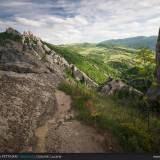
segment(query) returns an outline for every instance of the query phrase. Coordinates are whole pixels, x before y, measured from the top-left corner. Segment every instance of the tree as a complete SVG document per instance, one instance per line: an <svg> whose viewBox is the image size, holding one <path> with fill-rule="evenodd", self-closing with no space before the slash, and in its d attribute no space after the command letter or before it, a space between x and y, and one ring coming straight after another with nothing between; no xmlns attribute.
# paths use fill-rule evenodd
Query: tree
<svg viewBox="0 0 160 160"><path fill-rule="evenodd" d="M156 79L159 86L160 84L160 30L159 28L158 40L157 38L156 52Z"/></svg>
<svg viewBox="0 0 160 160"><path fill-rule="evenodd" d="M152 82L154 78L154 74L153 73L155 64L154 63L154 52L146 48L141 48L143 49L138 50L136 54L136 63L137 67L139 70L140 76L144 79L144 83L146 90L149 86L148 85L148 81L151 81Z"/></svg>
<svg viewBox="0 0 160 160"><path fill-rule="evenodd" d="M140 71L141 74L144 79L144 83L146 90L149 87L147 82L148 82L149 79L152 82L154 78L154 73L153 75L154 69L154 55L153 51L150 50L146 48L143 48L139 50L136 55L137 61L138 66L136 67L139 67ZM144 97L145 106L146 104L147 114L147 118L148 130L149 132L150 124L150 107L147 100Z"/></svg>

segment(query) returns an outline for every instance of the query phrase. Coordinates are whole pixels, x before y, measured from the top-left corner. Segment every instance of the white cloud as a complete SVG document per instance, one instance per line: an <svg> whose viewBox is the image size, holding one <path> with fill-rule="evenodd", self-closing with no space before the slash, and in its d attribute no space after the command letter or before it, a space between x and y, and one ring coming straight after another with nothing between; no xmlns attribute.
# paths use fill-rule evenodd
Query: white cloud
<svg viewBox="0 0 160 160"><path fill-rule="evenodd" d="M27 18L16 17L15 20L18 24L27 26L36 27L43 27L44 24L40 21L36 20L27 19Z"/></svg>
<svg viewBox="0 0 160 160"><path fill-rule="evenodd" d="M30 30L39 36L52 43L58 44L61 43L90 42L96 42L114 38L125 38L127 37L144 35L145 36L156 35L158 31L160 19L160 0L130 0L128 3L128 0L87 0L82 0L78 3L73 0L64 0L58 1L54 3L52 0L48 0L44 3L35 3L31 1L27 1L25 0L13 2L8 5L9 0L3 2L0 6L1 12L5 17L5 14L14 13L10 18L1 18L0 24L6 25L10 25L20 30ZM3 5L4 11L1 7Z"/></svg>

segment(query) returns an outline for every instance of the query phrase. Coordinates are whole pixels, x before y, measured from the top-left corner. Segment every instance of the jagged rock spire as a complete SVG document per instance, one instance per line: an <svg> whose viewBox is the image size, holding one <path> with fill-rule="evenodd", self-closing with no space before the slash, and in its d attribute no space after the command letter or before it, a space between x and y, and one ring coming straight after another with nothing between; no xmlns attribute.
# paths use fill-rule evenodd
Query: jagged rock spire
<svg viewBox="0 0 160 160"><path fill-rule="evenodd" d="M159 32L157 40L156 51L156 78L159 85L160 83L160 30L159 28Z"/></svg>

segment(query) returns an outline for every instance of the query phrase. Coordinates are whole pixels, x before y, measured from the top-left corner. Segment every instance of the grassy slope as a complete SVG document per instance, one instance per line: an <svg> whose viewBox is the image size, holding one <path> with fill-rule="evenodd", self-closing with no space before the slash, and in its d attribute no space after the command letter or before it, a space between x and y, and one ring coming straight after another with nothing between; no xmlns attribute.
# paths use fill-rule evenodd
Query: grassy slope
<svg viewBox="0 0 160 160"><path fill-rule="evenodd" d="M101 42L98 44L105 45L120 45L128 47L135 48L147 47L153 50L155 50L156 43L157 39L157 36L143 37L145 36L137 36L139 37L134 37L121 39L109 40Z"/></svg>
<svg viewBox="0 0 160 160"><path fill-rule="evenodd" d="M133 79L137 80L135 86L133 83L133 87L137 87L137 89L143 90L143 83L144 75L139 72L139 69L143 70L143 69L140 62L138 65L138 69L136 65L138 61L140 60L136 58L136 52L139 50L117 46L108 45L110 46L104 46L93 44L73 44L71 45L51 46L55 51L64 57L65 57L68 62L71 63L75 64L79 69L85 72L88 76L99 84L103 83L109 75L110 76L114 78L118 78L122 79L127 83L131 85L132 85L132 81ZM150 69L153 74L154 71L154 64L151 64L151 69ZM154 55L153 53L153 57L154 59ZM137 83L138 80L138 85Z"/></svg>
<svg viewBox="0 0 160 160"><path fill-rule="evenodd" d="M124 151L129 152L155 152L159 151L159 144L160 139L157 139L160 130L159 126L160 122L157 117L153 114L150 120L150 131L148 131L147 122L147 115L146 108L142 100L131 97L123 97L123 95L110 97L105 97L97 93L93 90L79 84L78 86L73 84L64 83L60 85L60 89L72 96L73 102L73 106L76 107L79 112L78 118L81 120L104 130L110 130L115 136L119 138L120 143ZM125 73L129 75L134 75L135 69L135 62L139 61L139 59L136 59L136 50L119 46L108 46L103 47L98 45L90 44L74 44L72 45L50 46L58 53L64 57L65 57L68 62L74 64L83 71L90 77L98 83L104 82L109 75L115 78L122 78ZM141 67L141 64L138 65ZM141 78L140 76L137 78Z"/></svg>
<svg viewBox="0 0 160 160"><path fill-rule="evenodd" d="M144 106L143 102L136 98L130 97L123 97L119 98L115 96L111 97L112 96L103 96L97 93L92 89L88 88L85 86L80 84L70 83L65 82L58 87L71 96L73 101L72 105L76 108L79 114L77 118L89 124L99 128L105 131L109 130L111 132L119 139L120 144L122 147L123 151L128 152L159 152L160 150L159 145L160 139L159 135L160 131L160 120L153 113L150 117L150 129L148 132L147 116Z"/></svg>
<svg viewBox="0 0 160 160"><path fill-rule="evenodd" d="M109 48L104 47L100 47L95 45L89 45L91 44L85 45L81 44L77 45L78 44L74 45L67 45L55 46L51 46L56 52L60 54L67 59L69 63L73 63L83 71L90 77L98 83L101 83L105 81L108 76L117 77L119 77L121 72L120 70L114 67L114 62L121 67L127 67L127 69L130 65L128 60L132 60L132 57L134 50L120 47L116 47L112 48L108 47ZM127 60L127 64L123 66L122 62L124 59Z"/></svg>

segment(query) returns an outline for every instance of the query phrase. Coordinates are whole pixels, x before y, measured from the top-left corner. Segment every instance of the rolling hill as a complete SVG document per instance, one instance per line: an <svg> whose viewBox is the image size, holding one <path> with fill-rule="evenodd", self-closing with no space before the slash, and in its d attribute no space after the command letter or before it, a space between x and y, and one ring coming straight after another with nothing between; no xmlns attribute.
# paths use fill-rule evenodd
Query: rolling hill
<svg viewBox="0 0 160 160"><path fill-rule="evenodd" d="M103 46L118 45L127 47L132 48L141 48L146 47L152 50L156 50L155 49L156 44L157 36L152 36L148 37L142 36L136 36L138 37L134 37L122 39L114 39L103 41L97 44L100 46Z"/></svg>
<svg viewBox="0 0 160 160"><path fill-rule="evenodd" d="M144 69L142 64L140 63L139 65L140 59L136 56L140 49L136 49L125 47L114 45L113 47L112 45L108 46L100 46L96 44L90 44L87 43L83 44L62 45L56 46L58 45L49 45L49 46L62 56L71 64L72 64L76 65L79 69L86 73L90 78L96 82L96 83L101 84L106 81L107 77L112 77L116 79L121 79L123 80L130 85L142 91L143 91L144 79ZM149 62L148 63L150 67L148 73L152 73L154 72L154 65ZM151 52L151 59L154 59L154 52L149 51ZM150 74L150 77L154 75Z"/></svg>

